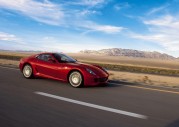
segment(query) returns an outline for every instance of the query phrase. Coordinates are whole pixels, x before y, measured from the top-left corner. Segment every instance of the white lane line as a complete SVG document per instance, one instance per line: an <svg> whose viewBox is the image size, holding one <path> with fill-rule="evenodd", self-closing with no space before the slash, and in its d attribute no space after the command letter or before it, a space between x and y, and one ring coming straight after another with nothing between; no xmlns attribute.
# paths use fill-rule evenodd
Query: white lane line
<svg viewBox="0 0 179 127"><path fill-rule="evenodd" d="M4 68L14 70L20 70L17 68L10 67L0 66L0 67L0 68Z"/></svg>
<svg viewBox="0 0 179 127"><path fill-rule="evenodd" d="M37 94L48 97L53 98L64 101L72 103L81 105L89 107L98 109L111 112L120 114L129 116L142 119L147 119L147 117L148 116L142 115L135 113L130 112L117 109L107 107L94 104L85 102L72 99L63 97L50 94L42 92L34 92Z"/></svg>

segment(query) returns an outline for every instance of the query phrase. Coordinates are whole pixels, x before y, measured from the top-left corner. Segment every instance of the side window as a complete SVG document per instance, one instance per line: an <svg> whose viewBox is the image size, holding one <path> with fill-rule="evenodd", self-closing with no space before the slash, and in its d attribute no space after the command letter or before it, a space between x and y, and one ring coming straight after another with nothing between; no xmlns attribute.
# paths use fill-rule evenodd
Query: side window
<svg viewBox="0 0 179 127"><path fill-rule="evenodd" d="M68 58L66 56L62 56L61 59L61 61L68 61Z"/></svg>
<svg viewBox="0 0 179 127"><path fill-rule="evenodd" d="M36 58L40 60L44 59L43 58L43 55L38 55Z"/></svg>
<svg viewBox="0 0 179 127"><path fill-rule="evenodd" d="M47 60L52 59L52 56L48 54L42 54L38 56L37 55L37 59L45 61L49 61Z"/></svg>
<svg viewBox="0 0 179 127"><path fill-rule="evenodd" d="M60 62L68 62L69 60L70 59L66 56L62 54L53 54L54 57Z"/></svg>

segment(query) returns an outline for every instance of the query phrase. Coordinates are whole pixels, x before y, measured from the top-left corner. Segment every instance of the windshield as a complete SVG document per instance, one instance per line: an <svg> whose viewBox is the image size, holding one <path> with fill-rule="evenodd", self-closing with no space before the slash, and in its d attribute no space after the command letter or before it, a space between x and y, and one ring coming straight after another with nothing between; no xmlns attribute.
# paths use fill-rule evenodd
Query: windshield
<svg viewBox="0 0 179 127"><path fill-rule="evenodd" d="M57 62L63 63L61 62L68 63L73 63L77 61L71 57L67 56L68 55L58 53L54 53L53 56L59 61Z"/></svg>

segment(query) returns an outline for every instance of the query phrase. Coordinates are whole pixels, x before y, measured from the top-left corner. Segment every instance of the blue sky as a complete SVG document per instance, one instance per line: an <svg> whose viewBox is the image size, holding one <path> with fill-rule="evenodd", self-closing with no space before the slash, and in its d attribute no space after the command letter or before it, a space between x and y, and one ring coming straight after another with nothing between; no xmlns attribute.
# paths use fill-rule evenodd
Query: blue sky
<svg viewBox="0 0 179 127"><path fill-rule="evenodd" d="M121 48L142 50L149 51L157 51L179 57L179 0L144 0L146 1L138 0L0 0L0 49L17 50L37 50L48 51L71 52L76 52L87 49L94 50L108 48Z"/></svg>

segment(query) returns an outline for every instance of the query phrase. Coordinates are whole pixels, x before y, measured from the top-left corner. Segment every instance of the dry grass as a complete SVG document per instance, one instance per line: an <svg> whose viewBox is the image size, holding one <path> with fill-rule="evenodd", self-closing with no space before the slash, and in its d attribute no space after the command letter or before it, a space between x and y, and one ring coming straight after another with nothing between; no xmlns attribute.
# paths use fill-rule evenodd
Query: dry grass
<svg viewBox="0 0 179 127"><path fill-rule="evenodd" d="M0 59L0 65L11 66L18 67L19 63L19 61L9 60L4 59Z"/></svg>
<svg viewBox="0 0 179 127"><path fill-rule="evenodd" d="M130 83L142 84L147 85L162 86L175 88L179 88L179 78L177 77L163 76L159 75L143 74L135 73L114 71L109 71L110 75L109 79L112 80L122 81Z"/></svg>
<svg viewBox="0 0 179 127"><path fill-rule="evenodd" d="M99 63L108 64L123 65L132 66L149 67L159 68L172 69L179 69L179 60L160 60L156 59L140 58L127 57L117 56L111 56L95 55L86 54L76 53L70 53L67 55L69 55L79 60L80 61L85 61Z"/></svg>
<svg viewBox="0 0 179 127"><path fill-rule="evenodd" d="M23 57L29 56L33 54L34 54L36 53L24 52L15 52L11 51L13 52L4 51L0 51L0 55L14 56L25 56Z"/></svg>

